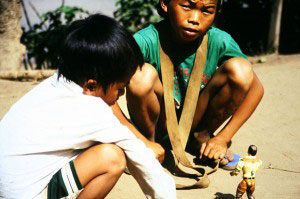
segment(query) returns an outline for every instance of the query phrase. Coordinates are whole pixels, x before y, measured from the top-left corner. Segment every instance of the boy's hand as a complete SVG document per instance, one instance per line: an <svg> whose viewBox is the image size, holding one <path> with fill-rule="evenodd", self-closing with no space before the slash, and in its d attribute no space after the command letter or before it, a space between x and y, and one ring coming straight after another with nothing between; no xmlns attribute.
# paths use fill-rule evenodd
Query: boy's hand
<svg viewBox="0 0 300 199"><path fill-rule="evenodd" d="M159 144L155 142L149 141L146 143L147 147L151 148L154 152L156 157L159 161L161 163L163 162L165 155L165 151L163 147Z"/></svg>
<svg viewBox="0 0 300 199"><path fill-rule="evenodd" d="M207 142L202 144L200 150L200 158L201 160L203 156L208 157L208 158L217 160L218 159L222 159L224 158L227 151L227 143L221 137L215 136L207 141Z"/></svg>

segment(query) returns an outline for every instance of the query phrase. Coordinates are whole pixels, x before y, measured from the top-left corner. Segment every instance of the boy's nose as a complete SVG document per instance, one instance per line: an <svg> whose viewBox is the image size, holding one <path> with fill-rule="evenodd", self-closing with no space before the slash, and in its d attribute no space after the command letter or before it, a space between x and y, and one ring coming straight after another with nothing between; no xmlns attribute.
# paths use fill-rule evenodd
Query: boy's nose
<svg viewBox="0 0 300 199"><path fill-rule="evenodd" d="M194 25L199 25L200 23L200 13L196 11L195 11L191 13L189 19L188 17L188 22Z"/></svg>

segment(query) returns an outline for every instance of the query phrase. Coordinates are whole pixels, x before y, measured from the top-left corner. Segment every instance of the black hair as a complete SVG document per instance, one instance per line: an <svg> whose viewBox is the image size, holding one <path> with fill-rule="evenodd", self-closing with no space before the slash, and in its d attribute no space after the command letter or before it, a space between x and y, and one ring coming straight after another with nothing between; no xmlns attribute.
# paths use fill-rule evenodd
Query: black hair
<svg viewBox="0 0 300 199"><path fill-rule="evenodd" d="M75 21L71 24L66 32L66 36L62 45L58 68L58 76L62 75L68 80L70 80L82 86L84 82L90 79L96 80L99 86L101 86L105 92L109 85L126 79L126 77L130 77L136 70L138 66L142 66L144 62L143 56L138 45L130 33L118 22L112 18L99 14L94 14L85 19Z"/></svg>
<svg viewBox="0 0 300 199"><path fill-rule="evenodd" d="M252 155L250 156L255 156L257 152L257 147L254 145L250 145L248 149L248 154Z"/></svg>
<svg viewBox="0 0 300 199"><path fill-rule="evenodd" d="M157 12L161 17L166 18L167 18L167 13L165 13L165 12L162 8L160 2L160 0L158 0L158 4L157 2L156 7ZM165 6L166 5L172 0L162 0L165 2Z"/></svg>
<svg viewBox="0 0 300 199"><path fill-rule="evenodd" d="M165 13L161 7L160 2L160 1L156 4L156 8L157 12L161 17L166 18L167 18L167 13ZM216 11L217 9L217 13L218 15L221 11L221 9L223 2L223 0L217 0L217 6ZM173 0L162 0L164 1L166 5L171 1Z"/></svg>

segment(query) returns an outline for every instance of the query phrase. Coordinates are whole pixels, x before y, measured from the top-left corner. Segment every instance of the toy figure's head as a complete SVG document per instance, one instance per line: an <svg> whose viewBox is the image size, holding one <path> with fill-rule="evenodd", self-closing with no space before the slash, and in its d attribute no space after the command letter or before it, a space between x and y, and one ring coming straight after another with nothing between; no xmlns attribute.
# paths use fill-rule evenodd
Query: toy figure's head
<svg viewBox="0 0 300 199"><path fill-rule="evenodd" d="M162 16L169 20L172 30L172 36L175 41L176 42L184 44L194 41L205 34L214 21L215 17L220 10L222 1L220 0L160 0L158 8L158 13Z"/></svg>
<svg viewBox="0 0 300 199"><path fill-rule="evenodd" d="M248 154L252 156L255 156L257 152L257 147L254 145L250 145L248 149Z"/></svg>

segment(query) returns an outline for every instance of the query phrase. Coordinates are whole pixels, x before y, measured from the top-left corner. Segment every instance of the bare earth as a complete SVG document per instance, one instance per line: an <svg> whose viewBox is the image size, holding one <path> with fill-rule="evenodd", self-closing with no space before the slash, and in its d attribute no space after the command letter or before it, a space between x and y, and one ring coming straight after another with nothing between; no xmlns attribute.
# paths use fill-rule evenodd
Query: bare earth
<svg viewBox="0 0 300 199"><path fill-rule="evenodd" d="M296 55L278 56L273 55L267 57L269 61L259 64L254 64L254 69L265 88L265 94L261 103L253 115L239 131L233 139L233 143L231 149L242 156L246 154L247 149L250 144L254 144L258 146L258 156L262 159L263 164L256 177L256 189L255 194L257 198L277 199L283 199L288 198L293 199L300 198L300 110L300 54ZM225 199L233 199L235 194L236 188L241 179L241 175L233 177L230 176L228 171L220 170L210 176L211 184L207 189L189 190L183 190L177 191L177 199L194 199L199 198L210 199L214 198ZM0 119L8 111L10 106L39 82L23 82L4 80L0 80ZM111 199L115 198L120 199L138 199L145 198L140 188L131 175L123 174L117 184L107 198ZM176 181L182 183L187 182L193 182L188 179L182 178L176 178ZM124 109L126 101L122 97L119 102ZM258 57L250 58L250 60L257 61Z"/></svg>

